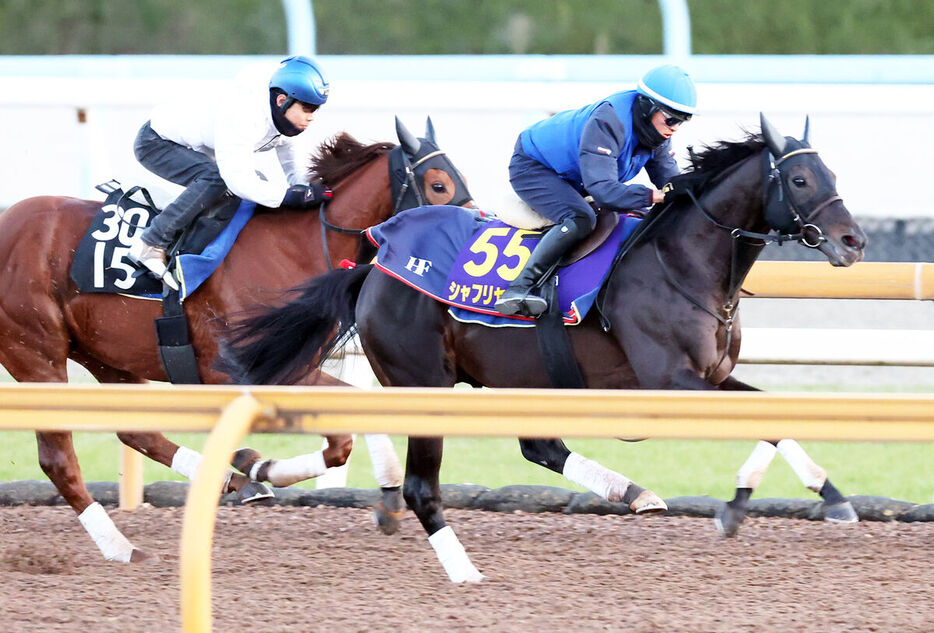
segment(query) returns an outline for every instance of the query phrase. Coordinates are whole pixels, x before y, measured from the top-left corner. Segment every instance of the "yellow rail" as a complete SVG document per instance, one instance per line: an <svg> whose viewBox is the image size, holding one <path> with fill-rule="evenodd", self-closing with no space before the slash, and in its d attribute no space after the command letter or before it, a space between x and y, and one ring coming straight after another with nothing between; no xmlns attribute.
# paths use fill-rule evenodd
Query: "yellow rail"
<svg viewBox="0 0 934 633"><path fill-rule="evenodd" d="M847 268L835 268L824 262L759 261L753 267L744 284L745 289L761 297L816 298L884 299L934 300L934 263L859 263Z"/></svg>
<svg viewBox="0 0 934 633"><path fill-rule="evenodd" d="M612 437L632 435L665 438L747 439L782 437L816 440L934 441L934 394L853 394L591 390L462 390L393 388L368 391L344 388L135 385L52 385L35 383L0 385L0 429L208 432L214 428L219 412L240 395L248 394L275 409L277 415L260 420L252 429L257 432L329 433L381 433L415 435Z"/></svg>
<svg viewBox="0 0 934 633"><path fill-rule="evenodd" d="M254 422L262 413L262 406L253 396L241 395L226 406L217 425L211 433L205 445L203 459L188 494L182 528L180 570L181 611L183 630L187 633L211 632L212 628L211 597L211 555L216 514L216 506L230 455L235 450Z"/></svg>

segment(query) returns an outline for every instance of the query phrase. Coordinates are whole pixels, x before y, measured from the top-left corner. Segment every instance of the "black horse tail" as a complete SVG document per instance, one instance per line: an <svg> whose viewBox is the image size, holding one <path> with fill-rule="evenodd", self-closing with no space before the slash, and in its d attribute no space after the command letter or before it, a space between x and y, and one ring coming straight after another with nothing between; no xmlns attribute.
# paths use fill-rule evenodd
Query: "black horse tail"
<svg viewBox="0 0 934 633"><path fill-rule="evenodd" d="M279 307L265 307L257 311L249 311L229 329L220 346L216 368L229 375L236 384L295 384L307 376L355 334L355 308L362 283L374 266L362 265L350 270L338 269L311 279L285 292L286 303Z"/></svg>

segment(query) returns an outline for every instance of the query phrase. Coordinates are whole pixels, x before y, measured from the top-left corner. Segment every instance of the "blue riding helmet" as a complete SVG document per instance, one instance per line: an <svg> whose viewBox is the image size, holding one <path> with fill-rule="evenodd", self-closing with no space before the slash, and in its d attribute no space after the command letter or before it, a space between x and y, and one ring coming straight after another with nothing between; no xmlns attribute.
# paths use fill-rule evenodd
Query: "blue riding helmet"
<svg viewBox="0 0 934 633"><path fill-rule="evenodd" d="M318 65L308 57L302 56L293 56L283 60L279 67L270 79L269 88L272 89L276 88L281 90L292 99L314 105L322 105L328 100L329 85Z"/></svg>
<svg viewBox="0 0 934 633"><path fill-rule="evenodd" d="M664 107L672 109L677 112L694 115L697 111L697 95L694 82L682 68L674 65L662 65L647 72L638 83L637 91Z"/></svg>

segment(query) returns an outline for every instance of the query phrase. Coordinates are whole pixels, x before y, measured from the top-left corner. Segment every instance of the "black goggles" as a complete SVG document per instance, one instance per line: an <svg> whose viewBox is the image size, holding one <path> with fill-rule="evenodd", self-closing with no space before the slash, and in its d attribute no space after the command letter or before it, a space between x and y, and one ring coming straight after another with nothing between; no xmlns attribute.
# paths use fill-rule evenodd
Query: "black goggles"
<svg viewBox="0 0 934 633"><path fill-rule="evenodd" d="M666 117L664 120L665 125L669 127L674 127L683 123L690 121L693 115L686 113L678 113L667 110L663 108L659 108L659 111Z"/></svg>

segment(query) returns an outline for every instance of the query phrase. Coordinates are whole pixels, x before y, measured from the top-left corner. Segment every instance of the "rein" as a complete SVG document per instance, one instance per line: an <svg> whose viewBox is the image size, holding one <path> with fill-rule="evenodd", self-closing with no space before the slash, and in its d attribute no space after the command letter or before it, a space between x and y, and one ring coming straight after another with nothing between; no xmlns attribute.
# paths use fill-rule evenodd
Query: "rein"
<svg viewBox="0 0 934 633"><path fill-rule="evenodd" d="M408 189L411 186L419 206L423 206L428 203L424 198L417 183L415 169L430 159L441 156L447 156L443 150L437 150L429 153L412 163L404 151L402 153L405 172L405 178L399 194L394 202L392 215L396 215L402 208L402 202ZM329 271L333 269L327 243L327 231L345 234L361 234L367 229L360 229L346 228L329 222L326 218L327 202L323 202L319 208L319 219L321 227L322 248Z"/></svg>
<svg viewBox="0 0 934 633"><path fill-rule="evenodd" d="M326 218L326 213L327 201L322 201L319 210L319 219L321 226L322 249L329 271L334 269L331 263L329 251L327 243L327 232L328 230L344 234L354 234L359 235L364 231L361 229L350 229L339 226L329 222Z"/></svg>
<svg viewBox="0 0 934 633"><path fill-rule="evenodd" d="M796 241L810 248L817 248L825 239L821 228L811 222L823 209L842 198L838 195L830 196L806 214L800 212L788 192L779 166L786 160L796 155L817 154L817 150L810 148L801 148L785 154L776 161L770 152L765 152L766 167L763 197L763 212L767 209L771 202L772 183L778 182L777 201L784 204L793 220L801 230L797 233L791 234L776 230L776 234L755 232L722 224L705 209L692 190L686 191L694 206L705 219L718 228L729 231L731 238L730 271L725 302L720 308L722 315L709 308L690 294L674 277L666 265L656 242L654 248L657 259L667 282L693 304L712 316L726 329L726 342L723 353L712 371L717 370L725 359L731 345L738 298L743 279L738 271L738 254L740 238L759 241L763 246L773 242ZM817 237L814 243L809 242L807 236L808 229L815 231Z"/></svg>
<svg viewBox="0 0 934 633"><path fill-rule="evenodd" d="M842 199L839 195L831 196L817 205L807 214L801 213L787 192L780 168L783 162L797 155L816 154L817 150L810 148L799 148L788 153L775 160L770 151L765 152L765 168L763 172L763 213L768 208L772 191L771 183L778 182L777 194L779 202L783 202L792 219L801 230L796 233L783 233L776 229L776 234L755 232L723 224L707 211L690 188L685 191L692 201L692 206L698 210L706 220L718 228L728 231L731 237L730 273L725 301L718 312L708 307L694 297L678 282L665 262L656 241L654 245L655 254L666 281L691 303L716 319L726 330L726 342L723 353L713 371L720 367L729 351L732 340L734 322L737 315L738 295L741 290L742 279L738 270L738 253L740 240L744 239L765 245L772 242L797 241L810 248L817 248L825 239L822 230L812 222L819 213L829 205ZM612 264L607 280L620 262L647 231L643 230L621 246ZM596 305L602 328L607 333L610 329L610 323L604 312L603 306L606 286L601 289ZM675 204L671 202L644 224L653 224ZM814 231L816 235L814 242L808 241L808 231ZM724 178L725 174L718 175L717 179Z"/></svg>

